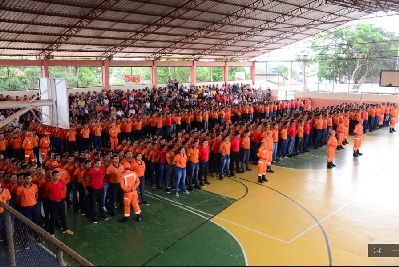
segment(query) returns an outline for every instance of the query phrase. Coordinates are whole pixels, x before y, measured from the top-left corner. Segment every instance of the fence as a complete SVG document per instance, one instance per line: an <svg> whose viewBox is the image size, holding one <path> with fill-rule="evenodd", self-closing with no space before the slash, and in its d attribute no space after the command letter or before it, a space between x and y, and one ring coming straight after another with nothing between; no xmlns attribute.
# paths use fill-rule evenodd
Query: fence
<svg viewBox="0 0 399 267"><path fill-rule="evenodd" d="M93 264L81 256L66 245L57 239L35 224L8 205L0 201L0 207L4 209L4 212L0 214L0 266L85 266L93 266Z"/></svg>

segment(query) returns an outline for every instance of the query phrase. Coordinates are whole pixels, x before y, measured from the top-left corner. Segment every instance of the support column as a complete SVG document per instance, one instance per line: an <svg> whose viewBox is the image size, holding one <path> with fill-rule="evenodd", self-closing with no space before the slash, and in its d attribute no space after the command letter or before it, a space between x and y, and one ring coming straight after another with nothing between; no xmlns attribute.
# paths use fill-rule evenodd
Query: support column
<svg viewBox="0 0 399 267"><path fill-rule="evenodd" d="M110 89L109 76L109 62L108 60L104 60L103 62L102 69L102 81L103 89L107 91L111 90Z"/></svg>
<svg viewBox="0 0 399 267"><path fill-rule="evenodd" d="M158 86L157 83L157 66L155 61L152 62L151 73L151 82L155 88Z"/></svg>
<svg viewBox="0 0 399 267"><path fill-rule="evenodd" d="M43 60L42 63L43 61L41 68L41 77L46 78L50 77L49 76L49 73L48 64L47 60Z"/></svg>
<svg viewBox="0 0 399 267"><path fill-rule="evenodd" d="M196 61L192 61L192 64L190 68L190 83L195 86L196 82Z"/></svg>
<svg viewBox="0 0 399 267"><path fill-rule="evenodd" d="M253 87L255 84L255 60L250 67L250 78L252 82Z"/></svg>
<svg viewBox="0 0 399 267"><path fill-rule="evenodd" d="M228 64L226 61L223 68L223 76L222 74L223 78L223 82L226 84L228 84L228 75L229 71L228 71L229 69Z"/></svg>

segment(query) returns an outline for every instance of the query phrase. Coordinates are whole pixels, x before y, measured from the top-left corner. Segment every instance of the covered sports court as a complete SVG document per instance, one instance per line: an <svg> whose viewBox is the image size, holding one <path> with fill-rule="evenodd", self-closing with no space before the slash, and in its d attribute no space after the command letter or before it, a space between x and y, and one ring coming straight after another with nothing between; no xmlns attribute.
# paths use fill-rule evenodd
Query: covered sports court
<svg viewBox="0 0 399 267"><path fill-rule="evenodd" d="M265 76L272 101L311 98L313 109L350 103L380 104L385 103L399 103L399 98L395 88L392 93L326 92L315 91L305 78L299 83L280 84L273 79L279 75L267 71L267 62L265 74L261 71L263 63L255 60L258 56L298 42L377 12L399 13L399 2L392 0L277 0L92 0L0 0L0 63L2 95L16 97L33 96L39 93L38 78L66 78L67 93L72 95L90 92L138 90L169 87L170 78L180 77L179 83L182 87L233 84L245 84L266 90L259 82ZM121 225L115 217L95 225L79 214L67 209L67 222L74 235L66 235L56 232L54 236L95 265L198 266L253 266L312 266L355 265L364 266L399 266L399 254L381 257L378 244L399 244L399 223L397 163L398 139L385 126L363 135L362 146L363 157L354 157L352 147L355 136L348 136L349 145L335 155L336 169L326 169L327 148L312 149L308 152L273 163L274 173L267 173L268 183L259 183L257 165L251 162L249 171L219 180L217 175L209 175L210 184L179 197L146 185L145 197L149 205L141 205L143 219L141 223L131 222ZM26 80L23 89L18 83L18 71L30 71L36 79ZM31 252L36 257L50 258L44 262L52 262L52 258L35 246ZM0 250L0 265L7 265L7 250L4 246ZM2 108L17 111L15 102L1 101ZM305 75L305 64L298 67L298 76ZM302 90L287 90L295 85ZM291 77L295 63L291 63Z"/></svg>

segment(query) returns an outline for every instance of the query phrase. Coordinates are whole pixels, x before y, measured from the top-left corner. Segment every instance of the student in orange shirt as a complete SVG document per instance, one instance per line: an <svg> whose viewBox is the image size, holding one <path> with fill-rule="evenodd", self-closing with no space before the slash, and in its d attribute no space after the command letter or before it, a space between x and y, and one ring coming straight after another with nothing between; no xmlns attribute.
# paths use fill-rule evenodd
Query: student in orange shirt
<svg viewBox="0 0 399 267"><path fill-rule="evenodd" d="M13 152L13 156L19 160L23 160L22 140L18 134L19 133L14 133L13 137L10 142Z"/></svg>
<svg viewBox="0 0 399 267"><path fill-rule="evenodd" d="M71 153L77 150L77 146L76 143L77 137L76 130L73 128L70 128L66 134L68 150Z"/></svg>
<svg viewBox="0 0 399 267"><path fill-rule="evenodd" d="M317 118L314 123L315 138L314 143L314 148L316 149L322 146L322 140L323 122L322 114L319 114Z"/></svg>
<svg viewBox="0 0 399 267"><path fill-rule="evenodd" d="M360 151L359 152L362 143L363 131L363 125L361 120L359 120L355 127L354 131L353 132L355 136L354 139L353 153L353 157L357 157L363 155Z"/></svg>
<svg viewBox="0 0 399 267"><path fill-rule="evenodd" d="M109 179L110 185L110 196L109 203L110 207L109 211L111 216L115 216L115 211L114 213L116 199L118 199L119 204L120 202L121 207L123 207L123 196L122 191L120 186L120 182L122 175L125 170L125 169L122 164L120 164L118 156L114 156L112 162L112 163L106 170L106 175Z"/></svg>
<svg viewBox="0 0 399 267"><path fill-rule="evenodd" d="M390 115L389 113L390 121L390 133L396 132L395 127L395 126L397 119L397 108L396 104L392 104L391 108L390 109Z"/></svg>
<svg viewBox="0 0 399 267"><path fill-rule="evenodd" d="M139 188L141 204L145 205L149 205L148 204L145 200L145 195L144 197L145 191L145 175L146 165L144 161L142 159L142 154L138 153L132 163L131 166L132 171L134 171L138 175L140 182Z"/></svg>
<svg viewBox="0 0 399 267"><path fill-rule="evenodd" d="M249 169L248 165L250 154L250 131L248 130L246 130L244 134L244 136L241 141L241 152L242 150L241 156L242 160L241 161L241 172L243 173L245 171L251 171L251 169ZM245 166L245 170L244 171L244 166Z"/></svg>
<svg viewBox="0 0 399 267"><path fill-rule="evenodd" d="M176 197L179 197L178 191L181 184L182 189L182 193L183 192L188 195L189 193L186 189L186 183L185 185L186 176L187 156L185 152L185 148L184 147L180 147L178 151L180 152L174 156L175 174L175 193Z"/></svg>
<svg viewBox="0 0 399 267"><path fill-rule="evenodd" d="M98 122L93 126L94 140L93 138L94 148L98 149L102 148L102 128L100 123Z"/></svg>
<svg viewBox="0 0 399 267"><path fill-rule="evenodd" d="M220 161L219 178L221 180L223 180L224 171L228 176L232 176L229 169L230 163L230 154L231 150L230 135L226 135L228 136L225 136L223 141L220 145L219 150L221 157Z"/></svg>
<svg viewBox="0 0 399 267"><path fill-rule="evenodd" d="M112 150L116 149L118 145L118 136L121 131L120 131L119 127L117 127L115 123L112 123L110 129L109 128L109 133L111 149Z"/></svg>
<svg viewBox="0 0 399 267"><path fill-rule="evenodd" d="M4 156L5 156L8 145L8 141L4 138L4 134L1 133L0 136L0 154Z"/></svg>
<svg viewBox="0 0 399 267"><path fill-rule="evenodd" d="M16 202L19 207L22 214L28 219L37 224L39 223L40 213L39 206L37 205L38 193L38 188L36 184L32 184L32 176L28 173L23 176L23 184L16 188L16 198L17 196Z"/></svg>
<svg viewBox="0 0 399 267"><path fill-rule="evenodd" d="M199 167L199 141L195 140L192 147L188 149L188 153L187 154L190 165L188 179L188 190L191 191L193 190L192 186L194 181L195 187L195 188L200 189L201 189L198 179Z"/></svg>
<svg viewBox="0 0 399 267"><path fill-rule="evenodd" d="M90 130L87 124L83 128L80 133L82 138L81 139L81 145L82 145L81 149L84 150L88 150L90 147L90 141L89 143L90 137Z"/></svg>
<svg viewBox="0 0 399 267"><path fill-rule="evenodd" d="M337 139L335 135L335 131L333 130L331 130L329 138L327 144L327 168L330 169L336 166L333 162L334 160L335 155L337 146L338 144Z"/></svg>

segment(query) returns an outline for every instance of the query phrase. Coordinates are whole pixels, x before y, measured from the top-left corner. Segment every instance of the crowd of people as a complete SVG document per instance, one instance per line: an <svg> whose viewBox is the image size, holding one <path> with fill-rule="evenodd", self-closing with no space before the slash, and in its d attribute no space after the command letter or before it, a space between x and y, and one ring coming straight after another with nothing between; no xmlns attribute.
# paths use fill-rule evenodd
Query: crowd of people
<svg viewBox="0 0 399 267"><path fill-rule="evenodd" d="M335 149L344 149L350 134L354 135L353 157L359 157L363 133L387 126L393 134L397 116L397 105L390 103L375 104L355 103L343 103L339 105L313 108L311 99L281 101L273 100L264 91L252 89L250 85L235 85L222 86L166 88L123 91L90 92L70 95L70 107L71 129L64 129L42 125L31 115L25 119L28 123L7 126L0 131L0 200L8 203L34 222L43 225L47 231L54 235L54 226L58 225L67 234L71 234L65 219L65 204L94 223L114 217L118 208L124 213L119 222L127 222L132 208L138 221L142 221L140 205L148 205L145 199L145 185L179 196L210 185L208 177L211 173L223 181L224 177L250 171L250 162L257 164L258 183L267 182L266 173L273 173L272 166L275 162L308 152L312 148L316 149L327 145L327 168L334 168ZM41 209L45 219L40 219Z"/></svg>

